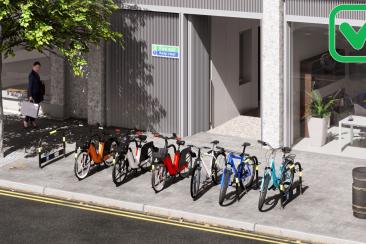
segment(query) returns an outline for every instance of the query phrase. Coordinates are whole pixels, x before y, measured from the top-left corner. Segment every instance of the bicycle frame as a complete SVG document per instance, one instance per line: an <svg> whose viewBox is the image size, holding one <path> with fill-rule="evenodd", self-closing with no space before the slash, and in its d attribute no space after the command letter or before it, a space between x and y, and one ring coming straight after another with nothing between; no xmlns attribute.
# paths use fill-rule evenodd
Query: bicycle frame
<svg viewBox="0 0 366 244"><path fill-rule="evenodd" d="M98 152L93 144L90 144L88 149L87 151L91 158L93 162L98 164L102 162L103 161L102 154L103 156L104 147L104 143L99 143L98 150L99 148Z"/></svg>
<svg viewBox="0 0 366 244"><path fill-rule="evenodd" d="M170 148L170 147L174 149L174 157L173 162L171 156L168 154L165 158L163 162L167 170L170 175L175 175L184 170L187 166L188 165L179 166L180 156L181 158L181 153L178 146L178 151L175 146L176 145L170 145L166 148Z"/></svg>
<svg viewBox="0 0 366 244"><path fill-rule="evenodd" d="M252 173L249 164L247 164L247 169L249 173L249 175L241 175L242 169L242 167L245 167L245 163L246 157L244 156L239 156L232 154L234 153L229 153L227 157L228 158L227 163L230 167L231 174L234 174L235 176L236 183L238 183L240 179L245 178L252 175ZM234 161L235 159L240 160L240 164L239 162L238 167L235 166L235 162ZM221 180L221 185L225 184L224 183L224 177L222 177ZM224 170L227 170L228 167L227 166ZM225 171L223 172L226 173Z"/></svg>
<svg viewBox="0 0 366 244"><path fill-rule="evenodd" d="M203 156L202 155L200 151L199 154L196 160L195 159L195 163L196 163L200 162L199 167L201 167L201 169L203 164L203 170L204 169L207 175L207 179L208 178L212 175L212 168L207 167L205 160L202 158L204 157L202 156L210 157L212 161L212 159L216 159L216 157L214 156L213 149L211 153L203 153Z"/></svg>
<svg viewBox="0 0 366 244"><path fill-rule="evenodd" d="M270 175L271 180L268 186L268 189L274 187L277 189L281 188L280 187L281 180L279 176L282 175L283 171L283 166L284 168L283 162L281 165L279 169L278 175L276 171L275 161L274 157L270 159L270 166L267 166L265 169L264 178L266 175ZM263 186L264 182L262 179L260 191L263 191ZM274 154L275 152L275 151L271 153Z"/></svg>

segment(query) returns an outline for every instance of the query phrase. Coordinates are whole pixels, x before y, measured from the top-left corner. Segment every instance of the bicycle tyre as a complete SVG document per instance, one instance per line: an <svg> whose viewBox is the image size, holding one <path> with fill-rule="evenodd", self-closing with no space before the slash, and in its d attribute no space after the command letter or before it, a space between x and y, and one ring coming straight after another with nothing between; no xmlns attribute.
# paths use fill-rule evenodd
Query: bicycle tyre
<svg viewBox="0 0 366 244"><path fill-rule="evenodd" d="M224 171L223 177L224 177L220 188L219 203L222 206L226 196L227 189L229 184L230 176L230 171L226 169Z"/></svg>
<svg viewBox="0 0 366 244"><path fill-rule="evenodd" d="M200 164L196 164L193 169L190 186L190 190L191 196L194 200L196 199L200 189L200 183L201 173L201 169L199 165Z"/></svg>
<svg viewBox="0 0 366 244"><path fill-rule="evenodd" d="M91 159L87 151L80 151L75 160L74 169L74 173L78 180L82 180L86 178L88 175L90 170L91 164ZM79 165L80 166L83 168L81 172L80 173L80 169ZM81 164L81 165L79 164L80 162Z"/></svg>
<svg viewBox="0 0 366 244"><path fill-rule="evenodd" d="M151 180L152 188L154 189L155 193L157 193L161 191L165 188L165 185L167 177L167 172L166 168L164 164L155 164L152 171L152 176ZM157 181L158 178L158 183Z"/></svg>
<svg viewBox="0 0 366 244"><path fill-rule="evenodd" d="M292 162L287 162L285 166L281 176L281 184L283 188L284 189L280 189L283 194L286 195L292 188L294 177L294 170L295 164Z"/></svg>
<svg viewBox="0 0 366 244"><path fill-rule="evenodd" d="M124 183L128 173L128 166L127 159L123 159L120 157L119 157L116 162L113 168L112 177L113 181L116 186L118 186Z"/></svg>
<svg viewBox="0 0 366 244"><path fill-rule="evenodd" d="M263 180L264 181L262 187L264 188L260 189L260 194L259 198L258 207L259 211L262 211L262 208L264 204L266 199L266 195L268 190L268 186L270 182L271 177L270 174L265 174Z"/></svg>
<svg viewBox="0 0 366 244"><path fill-rule="evenodd" d="M252 186L256 172L255 170L256 166L254 161L251 157L247 162L243 164L243 167L241 167L241 175L242 177L240 179L240 186L242 190L252 187ZM243 177L244 174L247 169L247 167L249 164L249 169L251 170L251 174L247 183L244 182L247 177Z"/></svg>
<svg viewBox="0 0 366 244"><path fill-rule="evenodd" d="M223 169L225 168L226 158L225 154L223 153L219 153L213 158L212 159L211 163L212 181L215 185L218 185L220 182L222 174ZM221 162L220 157L223 157L223 165Z"/></svg>

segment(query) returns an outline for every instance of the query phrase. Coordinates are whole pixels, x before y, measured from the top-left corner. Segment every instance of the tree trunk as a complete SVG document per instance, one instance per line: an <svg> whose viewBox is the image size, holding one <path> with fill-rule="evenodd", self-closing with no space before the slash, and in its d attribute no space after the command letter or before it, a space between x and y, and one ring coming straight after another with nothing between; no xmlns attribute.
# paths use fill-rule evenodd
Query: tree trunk
<svg viewBox="0 0 366 244"><path fill-rule="evenodd" d="M3 63L2 54L0 51L0 158L3 158L4 156L3 140L4 134L4 117L3 108L2 91L2 77L1 79L2 73L2 67ZM0 23L0 46L2 46L2 27Z"/></svg>

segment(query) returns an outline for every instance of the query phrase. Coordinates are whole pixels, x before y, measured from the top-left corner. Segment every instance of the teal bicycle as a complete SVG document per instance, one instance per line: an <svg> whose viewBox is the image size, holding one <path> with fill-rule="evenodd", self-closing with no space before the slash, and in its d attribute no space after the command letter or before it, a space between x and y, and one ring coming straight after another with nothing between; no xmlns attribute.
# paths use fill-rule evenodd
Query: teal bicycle
<svg viewBox="0 0 366 244"><path fill-rule="evenodd" d="M295 163L295 159L296 155L291 154L291 148L285 147L274 148L268 143L261 141L257 141L263 146L268 146L270 150L269 152L269 156L267 159L268 164L265 168L264 174L261 182L260 189L260 194L259 198L258 207L259 211L262 211L262 208L266 200L267 191L272 189L280 191L281 206L283 209L285 200L287 200L290 192L293 188L295 174L298 173L299 178L299 182L300 194L302 194L302 168L300 163L298 162ZM283 154L281 165L277 175L275 164L276 153L281 150Z"/></svg>

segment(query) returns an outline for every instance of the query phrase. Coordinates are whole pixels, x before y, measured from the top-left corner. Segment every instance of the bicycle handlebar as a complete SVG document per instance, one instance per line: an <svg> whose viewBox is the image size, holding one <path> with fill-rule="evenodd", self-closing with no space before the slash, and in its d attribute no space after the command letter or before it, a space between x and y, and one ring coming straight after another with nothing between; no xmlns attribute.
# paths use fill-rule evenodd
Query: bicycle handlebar
<svg viewBox="0 0 366 244"><path fill-rule="evenodd" d="M206 149L206 150L210 150L212 148L205 146L200 147L190 144L186 146L188 147L195 148L199 150Z"/></svg>

